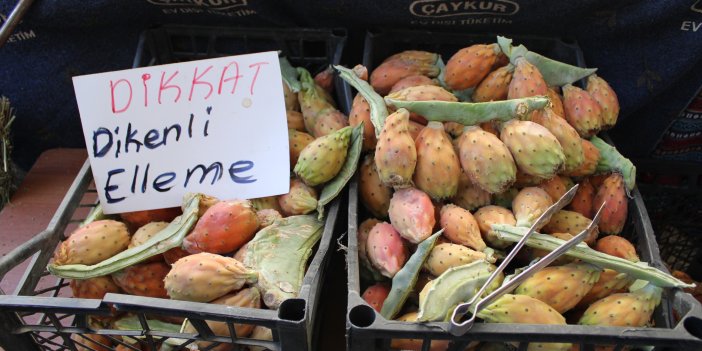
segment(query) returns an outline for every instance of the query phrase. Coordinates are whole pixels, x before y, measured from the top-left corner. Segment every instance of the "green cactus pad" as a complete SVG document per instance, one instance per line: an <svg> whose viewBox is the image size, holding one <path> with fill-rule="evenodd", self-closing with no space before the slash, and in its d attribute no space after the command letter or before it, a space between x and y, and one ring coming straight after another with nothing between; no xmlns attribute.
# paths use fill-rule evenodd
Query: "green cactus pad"
<svg viewBox="0 0 702 351"><path fill-rule="evenodd" d="M315 215L303 215L299 216L292 216L277 220L274 224L260 230L247 245L247 249L242 262L248 267L259 272L259 279L255 285L262 293L264 303L270 308L276 309L285 299L297 297L302 286L307 259L311 256L313 247L321 239L324 223L318 220Z"/></svg>
<svg viewBox="0 0 702 351"><path fill-rule="evenodd" d="M174 219L168 226L157 233L150 238L141 245L128 249L99 263L92 265L87 265L75 264L58 266L54 264L49 264L47 268L51 274L64 278L77 279L87 279L110 274L116 272L176 247L180 246L184 238L190 231L198 220L199 201L201 196L198 194L189 198L182 215Z"/></svg>
<svg viewBox="0 0 702 351"><path fill-rule="evenodd" d="M450 268L433 281L426 294L420 292L420 302L417 320L421 322L428 321L442 321L451 313L453 308L459 304L471 300L477 292L478 292L496 267L485 260L478 260L465 265Z"/></svg>
<svg viewBox="0 0 702 351"><path fill-rule="evenodd" d="M296 93L300 91L301 85L298 79L298 73L296 69L291 64L286 57L280 57L279 60L282 78L283 80L292 92Z"/></svg>
<svg viewBox="0 0 702 351"><path fill-rule="evenodd" d="M517 118L522 119L532 111L544 108L548 103L548 98L544 97L536 97L477 103L438 101L406 101L398 100L387 97L384 99L389 105L393 105L399 108L405 108L410 111L421 115L429 121L448 122L456 122L468 126L477 125L484 122L495 120L502 121L506 121Z"/></svg>
<svg viewBox="0 0 702 351"><path fill-rule="evenodd" d="M370 119L374 126L376 135L379 136L383 128L386 117L387 119L388 113L387 108L383 99L380 95L376 93L372 87L365 81L361 79L351 70L339 65L334 66L334 68L339 72L339 76L357 90L369 104L370 108Z"/></svg>
<svg viewBox="0 0 702 351"><path fill-rule="evenodd" d="M363 123L362 123L353 128L350 145L345 162L338 174L330 181L325 185L317 202L318 219L322 219L324 215L324 206L337 197L354 174L358 166L363 144Z"/></svg>
<svg viewBox="0 0 702 351"><path fill-rule="evenodd" d="M591 249L585 243L580 243L568 251L564 254L573 257L600 267L612 269L618 272L625 273L634 278L639 279L646 280L660 287L690 288L696 286L693 284L687 284L672 276L660 270L650 266L645 262L640 262L636 263ZM550 235L535 233L527 240L526 245L533 248L549 251L553 251L562 244L566 242ZM511 226L502 224L495 224L491 226L496 233L499 239L511 242L518 242L527 232L529 228Z"/></svg>
<svg viewBox="0 0 702 351"><path fill-rule="evenodd" d="M627 194L632 191L635 185L636 173L636 168L632 162L621 154L616 148L598 137L594 136L589 141L600 151L600 157L596 169L596 173L616 172L621 174L626 185Z"/></svg>
<svg viewBox="0 0 702 351"><path fill-rule="evenodd" d="M516 46L512 46L512 40L498 35L497 42L503 52L509 57L512 63L518 57L522 56L526 58L528 62L538 68L546 83L550 86L560 86L573 83L590 75L596 72L597 68L582 68L551 59L530 51L526 49L523 45Z"/></svg>
<svg viewBox="0 0 702 351"><path fill-rule="evenodd" d="M417 245L417 249L405 264L401 270L396 273L392 280L392 286L389 294L383 304L381 311L381 315L387 319L393 319L397 315L404 304L407 298L413 289L418 277L419 272L433 248L438 237L443 232L443 228Z"/></svg>

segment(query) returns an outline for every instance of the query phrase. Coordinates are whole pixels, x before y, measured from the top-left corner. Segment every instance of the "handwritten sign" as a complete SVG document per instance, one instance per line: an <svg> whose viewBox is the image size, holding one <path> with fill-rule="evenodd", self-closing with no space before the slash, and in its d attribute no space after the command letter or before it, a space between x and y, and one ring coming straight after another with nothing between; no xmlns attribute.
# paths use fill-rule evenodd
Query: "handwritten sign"
<svg viewBox="0 0 702 351"><path fill-rule="evenodd" d="M73 82L94 178L105 214L177 206L181 204L183 195L189 192L201 192L222 198L254 198L287 193L289 189L289 158L287 126L279 63L277 52L265 52L74 77Z"/></svg>

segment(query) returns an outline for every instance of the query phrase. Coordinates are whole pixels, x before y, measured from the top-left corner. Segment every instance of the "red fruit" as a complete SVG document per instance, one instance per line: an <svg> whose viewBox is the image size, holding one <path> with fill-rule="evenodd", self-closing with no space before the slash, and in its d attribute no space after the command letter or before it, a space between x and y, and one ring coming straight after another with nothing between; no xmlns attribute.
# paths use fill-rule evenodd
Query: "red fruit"
<svg viewBox="0 0 702 351"><path fill-rule="evenodd" d="M331 93L334 87L333 82L334 84L334 69L330 66L324 70L315 75L314 79L317 85L321 87L326 91Z"/></svg>
<svg viewBox="0 0 702 351"><path fill-rule="evenodd" d="M390 292L390 287L385 283L377 283L371 286L370 286L363 292L362 297L366 302L378 312L380 312L382 308L383 304L385 300L388 296Z"/></svg>
<svg viewBox="0 0 702 351"><path fill-rule="evenodd" d="M565 119L565 113L562 98L560 94L553 88L548 88L546 97L547 96L551 103L551 110L558 116Z"/></svg>
<svg viewBox="0 0 702 351"><path fill-rule="evenodd" d="M163 262L154 262L150 263L143 263L134 265L112 274L113 281L128 294L142 296L160 298L169 298L164 286L164 279L170 270L170 266Z"/></svg>
<svg viewBox="0 0 702 351"><path fill-rule="evenodd" d="M121 289L115 284L110 276L101 276L83 280L71 280L70 285L74 298L97 299L103 299L106 293L120 293Z"/></svg>
<svg viewBox="0 0 702 351"><path fill-rule="evenodd" d="M584 178L580 183L577 191L572 201L569 205L568 209L577 212L590 219L592 219L594 215L593 204L595 193L595 189L587 178Z"/></svg>
<svg viewBox="0 0 702 351"><path fill-rule="evenodd" d="M375 225L371 230L368 235L366 246L368 258L372 265L384 276L391 278L403 267L408 258L408 253L405 241L399 234L392 225L386 222L382 222Z"/></svg>
<svg viewBox="0 0 702 351"><path fill-rule="evenodd" d="M169 222L182 213L181 207L173 207L171 208L157 209L138 211L121 213L120 218L133 228L139 228L151 222Z"/></svg>
<svg viewBox="0 0 702 351"><path fill-rule="evenodd" d="M372 154L368 154L363 160L360 166L359 173L359 193L361 201L370 212L375 216L381 218L387 218L393 189L381 183Z"/></svg>
<svg viewBox="0 0 702 351"><path fill-rule="evenodd" d="M508 99L524 98L529 97L547 95L548 91L548 87L538 69L524 58L521 57L516 59L515 64L515 68L512 79L509 86Z"/></svg>
<svg viewBox="0 0 702 351"><path fill-rule="evenodd" d="M434 211L434 207L429 196L422 191L415 188L405 188L396 191L391 198L389 210L389 215L392 225L399 233L403 238L415 244L419 243L431 235L435 224Z"/></svg>
<svg viewBox="0 0 702 351"><path fill-rule="evenodd" d="M598 251L634 262L639 262L640 260L636 252L634 245L626 239L620 236L614 235L603 237L598 240L594 248Z"/></svg>
<svg viewBox="0 0 702 351"><path fill-rule="evenodd" d="M182 245L185 250L191 253L207 252L212 253L228 253L236 250L252 238L259 226L258 218L250 202L245 200L220 201L208 209L198 221L194 229L184 240Z"/></svg>
<svg viewBox="0 0 702 351"><path fill-rule="evenodd" d="M621 233L627 218L628 206L628 199L624 188L622 176L617 173L613 173L606 178L598 190L593 203L594 209L598 209L604 203L606 203L600 220L599 227L601 232L612 234L617 234Z"/></svg>
<svg viewBox="0 0 702 351"><path fill-rule="evenodd" d="M387 95L391 89L393 85L403 78L416 75L424 75L430 77L435 77L439 75L440 69L436 64L439 57L437 54L419 51L407 51L392 56L387 59L372 72L370 76L370 83L376 92L382 95Z"/></svg>
<svg viewBox="0 0 702 351"><path fill-rule="evenodd" d="M564 96L563 102L566 120L574 127L583 138L590 138L599 132L602 128L604 123L602 117L602 109L596 100L586 91L580 88L568 84L562 88Z"/></svg>
<svg viewBox="0 0 702 351"><path fill-rule="evenodd" d="M547 192L554 202L559 200L569 189L567 186L566 181L560 176L555 176L550 179L541 182L538 186L542 189Z"/></svg>
<svg viewBox="0 0 702 351"><path fill-rule="evenodd" d="M454 90L464 90L474 87L484 79L488 74L497 60L497 55L501 52L498 45L494 44L477 44L461 49L452 56L446 64L444 80L447 86Z"/></svg>
<svg viewBox="0 0 702 351"><path fill-rule="evenodd" d="M481 102L498 101L507 99L509 86L514 70L514 66L510 64L506 66L498 68L490 73L481 81L472 94L472 100L475 102Z"/></svg>
<svg viewBox="0 0 702 351"><path fill-rule="evenodd" d="M594 100L598 102L602 110L603 129L609 129L615 125L618 118L620 108L617 96L614 91L606 81L595 74L592 75L587 78L587 90Z"/></svg>
<svg viewBox="0 0 702 351"><path fill-rule="evenodd" d="M167 251L162 254L165 261L170 265L171 265L177 261L182 258L190 255L190 253L184 250L180 247L176 247Z"/></svg>
<svg viewBox="0 0 702 351"><path fill-rule="evenodd" d="M377 142L377 138L375 133L375 129L370 119L370 107L368 103L361 94L357 94L354 99L349 116L349 123L352 127L358 125L363 121L363 151L374 150Z"/></svg>

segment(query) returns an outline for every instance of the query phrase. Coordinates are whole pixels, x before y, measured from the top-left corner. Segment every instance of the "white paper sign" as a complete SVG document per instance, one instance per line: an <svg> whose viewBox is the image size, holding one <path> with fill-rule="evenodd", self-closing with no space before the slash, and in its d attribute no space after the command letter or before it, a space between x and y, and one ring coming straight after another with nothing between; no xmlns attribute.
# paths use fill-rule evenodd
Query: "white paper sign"
<svg viewBox="0 0 702 351"><path fill-rule="evenodd" d="M113 213L179 206L185 193L200 192L226 199L262 197L287 193L289 189L289 160L287 122L277 52L265 52L74 77L73 82L94 178L105 213Z"/></svg>

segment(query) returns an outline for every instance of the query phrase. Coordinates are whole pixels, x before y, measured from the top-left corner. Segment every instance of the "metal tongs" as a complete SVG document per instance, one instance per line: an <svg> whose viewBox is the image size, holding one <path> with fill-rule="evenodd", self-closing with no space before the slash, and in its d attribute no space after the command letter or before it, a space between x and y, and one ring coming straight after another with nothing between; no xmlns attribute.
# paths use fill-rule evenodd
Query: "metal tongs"
<svg viewBox="0 0 702 351"><path fill-rule="evenodd" d="M510 291L537 271L545 267L586 238L598 224L604 204L600 207L589 226L581 232L520 273L512 279L481 300L480 297L517 254L534 232L536 228L540 228L550 220L551 216L571 202L576 193L578 185L575 185L539 217L491 275L470 301L459 305L454 309L449 326L449 331L452 335L461 336L471 329L475 321L477 312L504 294ZM472 314L467 320L461 321L466 314Z"/></svg>

